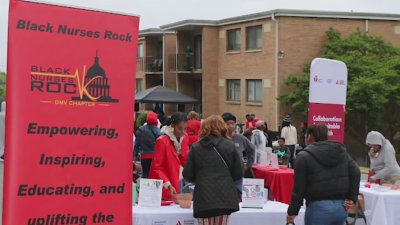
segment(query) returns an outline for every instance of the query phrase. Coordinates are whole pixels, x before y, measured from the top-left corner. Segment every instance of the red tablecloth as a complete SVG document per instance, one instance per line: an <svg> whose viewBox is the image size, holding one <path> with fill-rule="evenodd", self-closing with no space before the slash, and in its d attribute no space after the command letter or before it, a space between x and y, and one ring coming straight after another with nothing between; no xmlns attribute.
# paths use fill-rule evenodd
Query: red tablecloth
<svg viewBox="0 0 400 225"><path fill-rule="evenodd" d="M260 179L264 179L265 183L265 186L269 187L273 194L274 194L275 200L286 204L290 204L292 191L294 183L294 169L284 169L274 170L270 167L264 167L257 165L252 167L256 178Z"/></svg>

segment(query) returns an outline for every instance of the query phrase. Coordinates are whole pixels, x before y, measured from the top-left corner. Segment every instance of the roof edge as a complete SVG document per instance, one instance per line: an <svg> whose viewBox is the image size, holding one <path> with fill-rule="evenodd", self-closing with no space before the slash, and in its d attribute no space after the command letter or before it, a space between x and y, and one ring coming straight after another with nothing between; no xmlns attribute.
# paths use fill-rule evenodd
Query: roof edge
<svg viewBox="0 0 400 225"><path fill-rule="evenodd" d="M189 20L184 20L173 23L167 24L159 27L163 30L170 30L177 29L177 28L189 25L198 26L216 26L218 25L218 21L216 20L205 20L187 19Z"/></svg>
<svg viewBox="0 0 400 225"><path fill-rule="evenodd" d="M175 33L174 31L164 30L163 30L159 28L147 28L149 29L144 29L139 31L139 35L140 37L144 37L152 35L161 35L159 36L166 34L170 34Z"/></svg>
<svg viewBox="0 0 400 225"><path fill-rule="evenodd" d="M400 21L400 14L380 13L358 12L333 11L304 10L283 9L277 9L273 10L256 13L240 16L222 19L218 21L218 25L226 25L235 23L246 22L261 19L271 18L274 14L275 17L302 17L330 18L353 19L364 19L387 20L391 20Z"/></svg>
<svg viewBox="0 0 400 225"><path fill-rule="evenodd" d="M220 26L251 21L270 18L273 16L278 17L285 17L326 18L353 19L362 19L383 20L387 20L400 21L400 14L382 13L356 12L334 11L303 10L289 9L277 9L273 10L255 13L239 16L227 18L219 20L200 20L192 19L184 20L160 26L161 30L173 30L181 27L190 25L195 26Z"/></svg>

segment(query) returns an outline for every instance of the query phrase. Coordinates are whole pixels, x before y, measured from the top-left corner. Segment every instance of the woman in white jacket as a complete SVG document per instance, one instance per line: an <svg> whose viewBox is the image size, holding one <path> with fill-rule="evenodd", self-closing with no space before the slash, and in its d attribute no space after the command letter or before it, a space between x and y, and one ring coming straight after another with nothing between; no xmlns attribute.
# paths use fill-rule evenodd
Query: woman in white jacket
<svg viewBox="0 0 400 225"><path fill-rule="evenodd" d="M255 161L254 163L258 164L262 163L261 158L263 152L265 152L268 142L268 140L263 131L265 128L265 122L261 120L259 120L256 124L256 129L252 132L253 134L251 139L251 143L255 146Z"/></svg>
<svg viewBox="0 0 400 225"><path fill-rule="evenodd" d="M390 141L385 138L382 134L376 131L372 131L368 133L366 140L366 144L371 148L369 154L371 161L371 170L375 175L371 176L371 181L382 179L382 183L400 184L400 169L399 165L396 160L396 156L394 148Z"/></svg>
<svg viewBox="0 0 400 225"><path fill-rule="evenodd" d="M285 143L286 147L288 147L290 151L290 157L289 159L290 167L293 168L295 167L294 162L295 164L294 159L295 150L297 143L297 128L292 125L291 124L291 119L289 115L286 115L284 119L282 124L281 137L285 139Z"/></svg>

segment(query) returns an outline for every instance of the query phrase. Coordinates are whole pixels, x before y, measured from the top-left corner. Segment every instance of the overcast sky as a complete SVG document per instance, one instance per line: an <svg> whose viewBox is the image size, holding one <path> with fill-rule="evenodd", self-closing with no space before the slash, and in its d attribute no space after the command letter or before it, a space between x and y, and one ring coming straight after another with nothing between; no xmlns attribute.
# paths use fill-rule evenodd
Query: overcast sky
<svg viewBox="0 0 400 225"><path fill-rule="evenodd" d="M140 29L155 27L177 21L187 19L217 19L276 9L298 9L319 10L342 11L369 12L379 12L400 14L400 0L47 0L47 1L85 7L103 9L140 15L141 16ZM6 60L8 3L9 0L0 0L0 71L5 71Z"/></svg>

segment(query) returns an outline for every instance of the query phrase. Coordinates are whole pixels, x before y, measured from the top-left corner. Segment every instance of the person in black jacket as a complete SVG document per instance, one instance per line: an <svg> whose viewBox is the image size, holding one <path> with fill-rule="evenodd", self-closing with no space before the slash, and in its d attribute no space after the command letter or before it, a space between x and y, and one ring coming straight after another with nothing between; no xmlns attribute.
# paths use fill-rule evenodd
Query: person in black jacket
<svg viewBox="0 0 400 225"><path fill-rule="evenodd" d="M301 128L299 136L299 146L303 149L305 149L306 145L305 139L306 139L307 123L308 122L302 122L301 124Z"/></svg>
<svg viewBox="0 0 400 225"><path fill-rule="evenodd" d="M343 225L347 216L346 209L352 206L357 200L359 191L360 175L360 170L356 163L352 160L343 144L338 142L328 141L328 129L324 123L319 125L310 127L306 133L306 142L307 146L304 151L299 153L296 160L295 171L295 180L293 190L291 203L288 209L288 216L287 221L289 225L294 222L295 217L298 213L304 198L307 201L306 206L305 225Z"/></svg>
<svg viewBox="0 0 400 225"><path fill-rule="evenodd" d="M241 158L235 149L234 143L228 139L226 126L222 117L213 115L203 121L200 136L200 141L192 145L183 173L184 178L195 183L194 196L194 217L198 219L199 225L206 224L211 224L226 225L230 214L239 210L239 205L236 188L234 181L243 177L243 168Z"/></svg>
<svg viewBox="0 0 400 225"><path fill-rule="evenodd" d="M157 126L158 122L157 118L158 118L157 114L152 112L148 112L146 122L147 124L140 127L136 133L136 137L134 149L135 152L140 154L141 164L143 170L142 174L142 178L148 178L154 152L155 148L155 143L157 139L161 134L160 130Z"/></svg>
<svg viewBox="0 0 400 225"><path fill-rule="evenodd" d="M271 147L272 149L272 145L273 139L272 140L273 135L271 131L269 130L267 122L265 122L264 125L264 133L267 138L268 142L266 147Z"/></svg>

